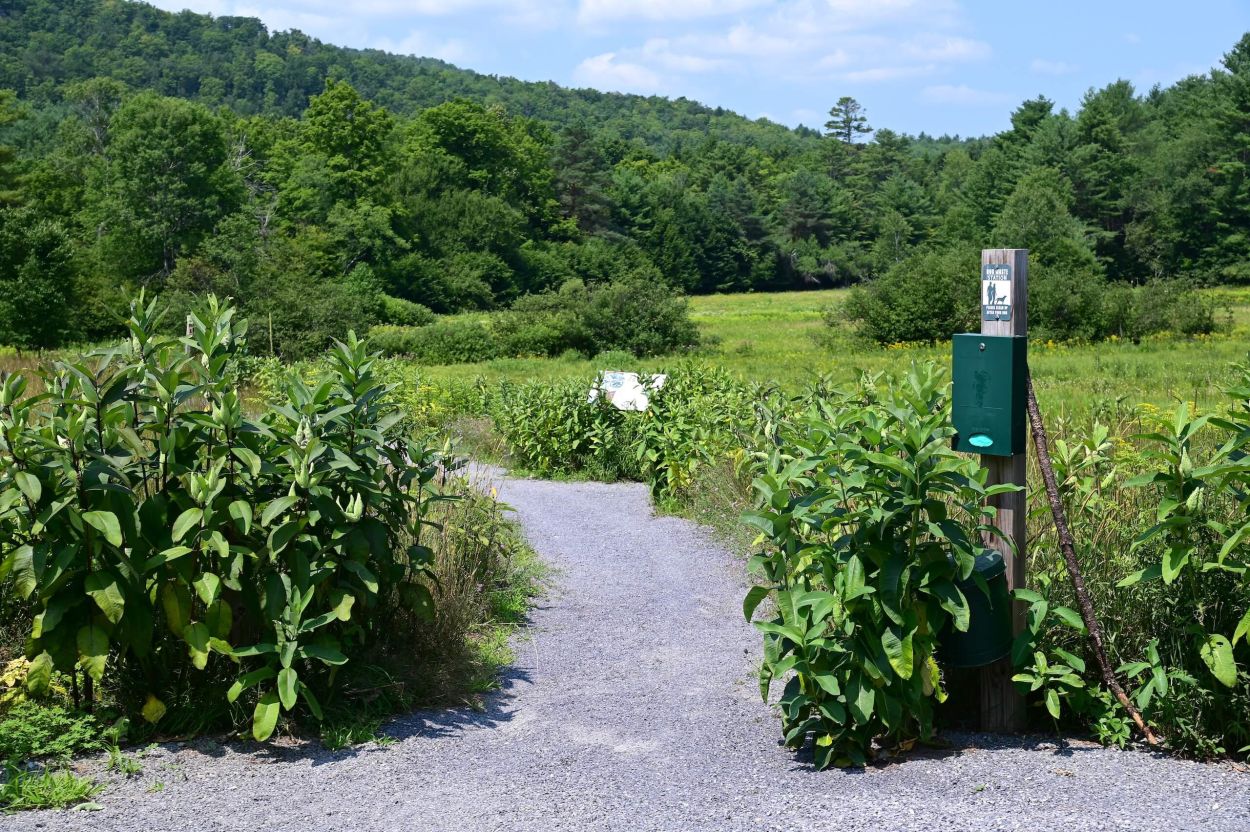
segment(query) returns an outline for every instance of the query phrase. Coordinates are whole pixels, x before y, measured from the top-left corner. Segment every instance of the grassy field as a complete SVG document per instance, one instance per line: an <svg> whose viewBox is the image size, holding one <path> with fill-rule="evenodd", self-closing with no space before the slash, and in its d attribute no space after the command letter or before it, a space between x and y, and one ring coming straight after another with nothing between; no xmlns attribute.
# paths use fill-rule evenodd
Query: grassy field
<svg viewBox="0 0 1250 832"><path fill-rule="evenodd" d="M1220 386L1231 378L1230 365L1247 360L1250 349L1250 290L1210 290L1221 309L1222 332L1199 339L1154 338L1141 343L1109 342L1091 345L1031 342L1030 363L1041 403L1054 416L1095 411L1123 413L1144 402L1165 408L1181 400L1197 402L1200 407L1218 402ZM849 330L826 328L821 312L845 298L846 290L701 296L691 299L692 316L709 343L698 353L701 359L724 366L748 379L775 382L790 390L823 373L840 382L850 382L862 371L901 370L916 360L949 364L949 345L882 348L857 340ZM427 369L429 380L487 378L517 380L586 377L601 369L654 370L672 362L671 358L636 362L635 367L601 366L601 362L580 360L514 359Z"/></svg>

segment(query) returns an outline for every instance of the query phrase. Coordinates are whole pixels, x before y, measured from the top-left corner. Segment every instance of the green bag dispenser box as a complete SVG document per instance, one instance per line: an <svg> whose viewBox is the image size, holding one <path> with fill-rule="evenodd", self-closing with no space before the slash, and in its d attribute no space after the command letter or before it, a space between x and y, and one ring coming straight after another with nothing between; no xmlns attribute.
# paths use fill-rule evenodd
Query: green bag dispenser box
<svg viewBox="0 0 1250 832"><path fill-rule="evenodd" d="M952 340L952 420L957 432L953 444L956 451L998 456L1012 456L1026 451L1026 412L1027 338L1023 336L999 336L975 334L955 334Z"/></svg>

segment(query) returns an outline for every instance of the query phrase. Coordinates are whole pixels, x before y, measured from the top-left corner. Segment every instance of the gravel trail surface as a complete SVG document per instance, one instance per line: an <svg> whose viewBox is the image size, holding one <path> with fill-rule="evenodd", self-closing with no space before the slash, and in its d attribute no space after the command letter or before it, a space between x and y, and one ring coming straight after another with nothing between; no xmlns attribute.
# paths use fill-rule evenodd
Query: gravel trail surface
<svg viewBox="0 0 1250 832"><path fill-rule="evenodd" d="M1119 752L1081 743L1062 749L1044 738L1002 739L954 734L952 751L926 751L868 770L813 772L806 760L778 746L778 724L759 700L753 674L760 639L741 617L742 565L703 529L685 520L654 516L642 485L506 480L500 497L515 507L533 545L558 571L555 591L533 614L533 627L518 645L518 663L484 711L424 712L396 720L386 729L398 743L331 753L316 746L289 749L204 743L159 749L144 759L144 773L132 779L100 773L110 789L98 798L102 810L0 816L0 830L419 830L891 830L1250 830L1250 776L1229 765L1203 765L1137 751Z"/></svg>

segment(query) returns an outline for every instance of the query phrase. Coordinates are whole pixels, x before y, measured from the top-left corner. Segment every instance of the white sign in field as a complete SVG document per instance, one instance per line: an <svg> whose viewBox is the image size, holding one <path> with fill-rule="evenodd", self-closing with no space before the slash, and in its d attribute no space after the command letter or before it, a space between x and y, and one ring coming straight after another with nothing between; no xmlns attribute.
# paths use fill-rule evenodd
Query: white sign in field
<svg viewBox="0 0 1250 832"><path fill-rule="evenodd" d="M668 376L662 374L649 376L645 385L637 373L606 371L600 375L595 387L590 390L588 401L594 402L601 394L619 410L638 411L646 411L649 405L650 393L663 387Z"/></svg>

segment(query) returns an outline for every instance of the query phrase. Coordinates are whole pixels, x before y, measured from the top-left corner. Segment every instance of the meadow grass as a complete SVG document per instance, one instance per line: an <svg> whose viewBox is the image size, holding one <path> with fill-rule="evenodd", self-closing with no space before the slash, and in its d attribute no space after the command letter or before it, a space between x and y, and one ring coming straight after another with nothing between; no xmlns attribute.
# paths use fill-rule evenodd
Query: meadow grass
<svg viewBox="0 0 1250 832"><path fill-rule="evenodd" d="M1206 289L1220 309L1221 331L1211 336L1195 338L1154 337L1138 343L1112 340L1094 344L1068 344L1033 340L1030 345L1030 366L1042 408L1058 416L1128 408L1145 402L1165 409L1180 401L1194 401L1201 409L1221 402L1220 388L1230 377L1230 366L1250 356L1250 289ZM877 346L858 339L848 327L826 327L822 313L846 300L847 290L698 296L691 299L691 314L707 344L695 354L700 359L726 368L748 380L777 384L786 390L797 390L806 382L823 374L840 384L849 384L862 372L903 371L915 360L950 365L950 344ZM433 384L443 380L545 380L588 377L603 369L639 369L651 372L672 364L673 356L639 361L636 368L608 367L594 360L529 358L425 368L424 374Z"/></svg>

